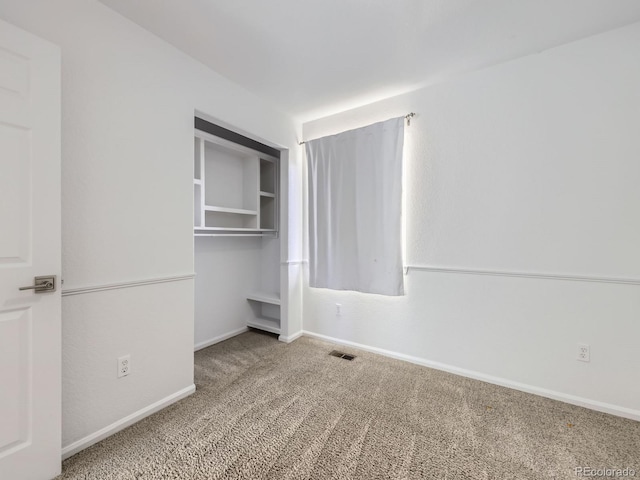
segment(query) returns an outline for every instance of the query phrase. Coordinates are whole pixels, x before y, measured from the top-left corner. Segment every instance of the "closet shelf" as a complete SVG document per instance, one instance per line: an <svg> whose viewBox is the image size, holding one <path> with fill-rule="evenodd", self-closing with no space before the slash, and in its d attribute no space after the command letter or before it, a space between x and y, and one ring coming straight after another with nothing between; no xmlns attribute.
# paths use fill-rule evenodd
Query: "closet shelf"
<svg viewBox="0 0 640 480"><path fill-rule="evenodd" d="M247 297L248 300L276 305L281 305L281 301L278 294L268 293L263 293L258 293L249 294Z"/></svg>
<svg viewBox="0 0 640 480"><path fill-rule="evenodd" d="M234 227L194 227L194 232L205 231L211 231L234 232L275 232L275 229L260 229L256 228Z"/></svg>
<svg viewBox="0 0 640 480"><path fill-rule="evenodd" d="M220 231L253 233L254 232L278 232L278 222L279 197L278 188L278 159L246 147L212 135L206 132L196 131L194 142L194 220L195 230L199 230L197 226L216 228Z"/></svg>
<svg viewBox="0 0 640 480"><path fill-rule="evenodd" d="M250 327L255 328L277 334L281 333L279 320L257 317L247 321L247 326Z"/></svg>
<svg viewBox="0 0 640 480"><path fill-rule="evenodd" d="M242 233L194 233L194 237L265 237L265 234L261 233L252 234Z"/></svg>
<svg viewBox="0 0 640 480"><path fill-rule="evenodd" d="M244 215L257 215L257 210L250 210L234 208L214 206L205 205L204 208L205 211L225 213L239 214Z"/></svg>

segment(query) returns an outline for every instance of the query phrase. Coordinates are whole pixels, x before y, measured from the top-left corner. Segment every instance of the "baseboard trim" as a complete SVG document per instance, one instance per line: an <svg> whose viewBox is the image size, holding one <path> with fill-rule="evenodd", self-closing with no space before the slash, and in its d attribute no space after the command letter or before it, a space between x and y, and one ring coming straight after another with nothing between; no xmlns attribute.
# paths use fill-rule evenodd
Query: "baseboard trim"
<svg viewBox="0 0 640 480"><path fill-rule="evenodd" d="M289 336L285 336L281 335L278 338L279 341L286 343L290 343L296 340L302 336L304 332L301 330Z"/></svg>
<svg viewBox="0 0 640 480"><path fill-rule="evenodd" d="M640 411L620 406L589 399L538 387L453 366L446 364L375 347L370 346L304 330L303 335L337 344L351 347L392 358L462 376L548 398L598 411L634 420L640 421Z"/></svg>
<svg viewBox="0 0 640 480"><path fill-rule="evenodd" d="M193 384L121 419L67 446L62 448L62 461L129 426L158 411L194 393L196 389L195 385Z"/></svg>
<svg viewBox="0 0 640 480"><path fill-rule="evenodd" d="M213 338L211 339L194 345L194 352L210 346L218 343L233 337L245 332L249 330L246 326L241 328Z"/></svg>

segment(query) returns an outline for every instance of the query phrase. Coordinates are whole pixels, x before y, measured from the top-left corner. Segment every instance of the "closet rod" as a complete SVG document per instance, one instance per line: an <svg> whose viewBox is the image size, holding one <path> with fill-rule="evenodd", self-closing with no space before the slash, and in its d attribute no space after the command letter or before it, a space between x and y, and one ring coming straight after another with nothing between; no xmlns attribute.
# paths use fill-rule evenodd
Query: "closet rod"
<svg viewBox="0 0 640 480"><path fill-rule="evenodd" d="M411 118L415 116L416 114L413 112L411 112L403 117L407 120L407 126L410 126ZM302 141L297 144L302 145L306 143L306 141Z"/></svg>

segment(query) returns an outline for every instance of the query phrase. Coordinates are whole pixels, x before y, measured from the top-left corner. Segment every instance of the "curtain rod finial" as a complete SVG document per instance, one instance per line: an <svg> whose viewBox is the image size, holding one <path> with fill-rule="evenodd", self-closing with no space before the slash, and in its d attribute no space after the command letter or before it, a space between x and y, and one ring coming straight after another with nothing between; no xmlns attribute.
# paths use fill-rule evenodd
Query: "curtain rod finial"
<svg viewBox="0 0 640 480"><path fill-rule="evenodd" d="M410 126L411 122L411 118L415 116L416 114L413 112L408 113L410 114L405 115L405 119L407 120L407 126Z"/></svg>

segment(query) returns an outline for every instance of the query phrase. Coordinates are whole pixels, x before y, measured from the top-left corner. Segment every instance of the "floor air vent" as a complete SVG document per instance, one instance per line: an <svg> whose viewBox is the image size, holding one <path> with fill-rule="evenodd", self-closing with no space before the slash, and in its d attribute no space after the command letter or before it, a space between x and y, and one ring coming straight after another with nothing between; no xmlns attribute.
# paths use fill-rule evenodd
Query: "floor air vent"
<svg viewBox="0 0 640 480"><path fill-rule="evenodd" d="M351 361L352 360L357 357L354 355L346 354L346 353L335 350L334 350L329 353L329 355L347 360Z"/></svg>

